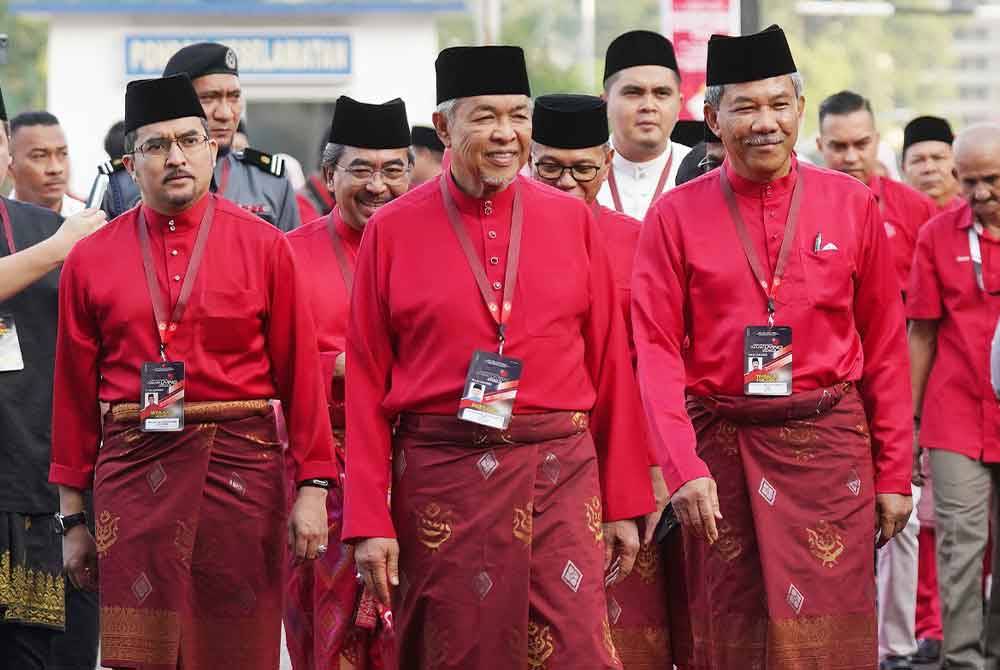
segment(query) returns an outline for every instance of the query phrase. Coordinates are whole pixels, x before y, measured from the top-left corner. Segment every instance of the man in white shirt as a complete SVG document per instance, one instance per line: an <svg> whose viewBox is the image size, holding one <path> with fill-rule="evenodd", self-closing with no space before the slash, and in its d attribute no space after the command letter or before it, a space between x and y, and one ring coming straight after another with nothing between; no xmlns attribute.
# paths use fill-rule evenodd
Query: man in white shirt
<svg viewBox="0 0 1000 670"><path fill-rule="evenodd" d="M66 138L57 118L48 112L42 111L20 113L10 121L11 157L10 174L14 182L14 189L9 198L49 209L64 216L70 216L84 209L84 204L67 194L70 169L69 156Z"/></svg>
<svg viewBox="0 0 1000 670"><path fill-rule="evenodd" d="M637 30L625 33L613 40L606 53L603 97L607 100L613 147L615 152L607 180L598 194L598 202L641 221L652 204L661 194L675 185L678 168L690 149L670 140L683 100L680 90L680 75L672 44L668 39L655 32Z"/></svg>

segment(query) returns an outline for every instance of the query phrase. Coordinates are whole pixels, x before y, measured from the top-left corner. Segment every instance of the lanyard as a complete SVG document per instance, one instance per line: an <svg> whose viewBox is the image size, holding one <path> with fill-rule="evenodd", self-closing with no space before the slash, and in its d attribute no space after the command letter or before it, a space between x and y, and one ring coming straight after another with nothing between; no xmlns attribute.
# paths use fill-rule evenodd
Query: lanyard
<svg viewBox="0 0 1000 670"><path fill-rule="evenodd" d="M985 288L983 274L983 264L981 246L979 236L983 231L982 225L977 221L973 220L973 225L969 226L968 231L968 236L970 255L970 259L972 263L976 282L980 290L987 292Z"/></svg>
<svg viewBox="0 0 1000 670"><path fill-rule="evenodd" d="M332 244L334 252L338 262L348 295L348 300L351 297L353 284L354 272L349 262L344 245L342 240L335 230L334 215L335 209L329 213L327 220L327 228Z"/></svg>
<svg viewBox="0 0 1000 670"><path fill-rule="evenodd" d="M673 151L673 147L671 144L670 154L666 163L660 175L655 191L654 191L647 209L655 202L657 198L662 192L670 173L674 156ZM614 166L612 165L608 175L608 183L615 209L620 213L625 213L622 205L615 175Z"/></svg>
<svg viewBox="0 0 1000 670"><path fill-rule="evenodd" d="M225 192L229 181L231 166L227 155L223 160L221 168L221 173L217 185L217 194L225 198Z"/></svg>
<svg viewBox="0 0 1000 670"><path fill-rule="evenodd" d="M214 218L215 200L211 198L201 221L192 253L177 301L168 322L167 317L167 301L162 292L154 267L148 229L143 211L140 206L137 222L137 226L146 280L154 312L160 344L160 353L162 360L166 362L166 349L184 314L205 249L210 229Z"/></svg>
<svg viewBox="0 0 1000 670"><path fill-rule="evenodd" d="M512 222L505 275L504 298L502 310L493 296L484 265L472 247L472 243L461 220L458 210L447 184L447 171L440 177L440 186L449 222L465 254L482 296L483 300L498 328L499 354L503 354L506 325L509 320L517 277L523 220L523 213L519 188L516 183L513 202Z"/></svg>
<svg viewBox="0 0 1000 670"><path fill-rule="evenodd" d="M10 255L16 254L16 246L13 235L13 231L8 209L5 202L0 198L0 220L2 223Z"/></svg>
<svg viewBox="0 0 1000 670"><path fill-rule="evenodd" d="M797 177L785 226L784 235L779 251L778 259L774 271L773 280L769 283L749 235L748 229L740 211L728 177L726 169L724 165L720 171L720 180L723 193L732 220L744 249L747 259L754 274L766 297L769 328L774 326L775 298L781 282L796 232L801 198L803 176L800 171Z"/></svg>

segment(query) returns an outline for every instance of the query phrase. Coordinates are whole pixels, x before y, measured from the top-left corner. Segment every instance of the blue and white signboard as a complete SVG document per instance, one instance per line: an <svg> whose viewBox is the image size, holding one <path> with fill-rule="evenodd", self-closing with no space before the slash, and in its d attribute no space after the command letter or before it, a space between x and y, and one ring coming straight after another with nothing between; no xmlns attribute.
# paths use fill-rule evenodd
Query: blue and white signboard
<svg viewBox="0 0 1000 670"><path fill-rule="evenodd" d="M126 35L125 40L125 73L127 78L155 77L160 76L169 58L182 47L199 42L217 42L231 47L236 54L241 77L266 79L303 78L341 78L352 74L351 37L345 34L301 34L258 35L244 34L168 35L154 34Z"/></svg>

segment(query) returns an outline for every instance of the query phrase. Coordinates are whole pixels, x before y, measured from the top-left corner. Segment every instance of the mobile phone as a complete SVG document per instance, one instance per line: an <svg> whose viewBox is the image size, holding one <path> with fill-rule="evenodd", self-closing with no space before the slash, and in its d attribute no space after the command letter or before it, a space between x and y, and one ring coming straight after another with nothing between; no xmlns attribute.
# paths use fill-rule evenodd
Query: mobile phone
<svg viewBox="0 0 1000 670"><path fill-rule="evenodd" d="M109 176L103 173L99 173L92 186L86 204L86 208L101 208L109 184Z"/></svg>

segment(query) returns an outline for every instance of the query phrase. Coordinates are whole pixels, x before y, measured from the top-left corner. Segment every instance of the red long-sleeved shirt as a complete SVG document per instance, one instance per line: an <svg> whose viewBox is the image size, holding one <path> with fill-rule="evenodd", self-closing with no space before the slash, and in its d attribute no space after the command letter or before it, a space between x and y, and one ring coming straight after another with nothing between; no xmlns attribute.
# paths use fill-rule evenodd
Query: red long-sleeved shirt
<svg viewBox="0 0 1000 670"><path fill-rule="evenodd" d="M933 200L916 190L902 183L875 175L870 181L869 185L876 198L886 235L888 240L901 290L905 291L909 281L910 271L916 247L919 228L938 213L938 209Z"/></svg>
<svg viewBox="0 0 1000 670"><path fill-rule="evenodd" d="M726 168L758 257L773 270L782 240L793 188L800 174L805 179L798 229L777 297L776 325L791 326L794 351L793 392L807 391L845 381L857 381L870 422L877 493L910 493L912 448L912 412L903 308L895 270L875 198L865 186L853 178L795 161L790 175L769 183L755 183L738 176L727 161ZM722 195L718 170L666 193L649 212L643 226L633 280L633 325L639 362L638 375L652 440L672 492L688 481L711 474L697 454L694 430L685 409L685 395L743 395L743 343L745 326L767 324L766 299L751 270ZM814 251L817 234L821 234L823 251Z"/></svg>
<svg viewBox="0 0 1000 670"><path fill-rule="evenodd" d="M188 402L280 398L287 418L290 449L300 479L337 476L329 420L321 384L314 328L295 269L290 246L280 231L223 198L208 195L183 213L170 218L142 205L150 234L151 248L158 280L172 311L178 297L200 223L209 198L216 198L214 221L185 314L167 350L168 359L185 362L185 397ZM144 272L136 225L139 209L135 207L76 245L63 266L59 295L60 308L53 406L52 482L80 489L91 487L100 436L99 403L139 403L141 364L159 360L159 340Z"/></svg>
<svg viewBox="0 0 1000 670"><path fill-rule="evenodd" d="M653 505L637 390L629 359L626 335L602 236L587 206L581 201L520 176L515 183L490 199L469 198L447 179L462 220L498 298L510 299L503 290L514 192L519 188L525 213L519 267L504 355L522 359L523 371L514 415L558 411L590 411L590 427L596 446L606 519L636 518L652 510ZM347 340L347 466L344 538L395 537L386 501L389 479L392 418L403 412L456 416L469 362L475 349L497 350L497 327L482 299L467 260L448 221L437 179L382 207L368 223L359 252Z"/></svg>
<svg viewBox="0 0 1000 670"><path fill-rule="evenodd" d="M322 216L289 233L287 237L295 255L296 265L303 279L304 289L309 299L315 325L322 369L323 382L329 404L342 407L344 400L343 378L334 378L335 361L345 350L345 342L350 304L350 293L343 279L343 275L328 232L327 224L328 216ZM363 232L347 226L340 215L338 207L333 212L336 233L342 242L350 269L354 269Z"/></svg>

